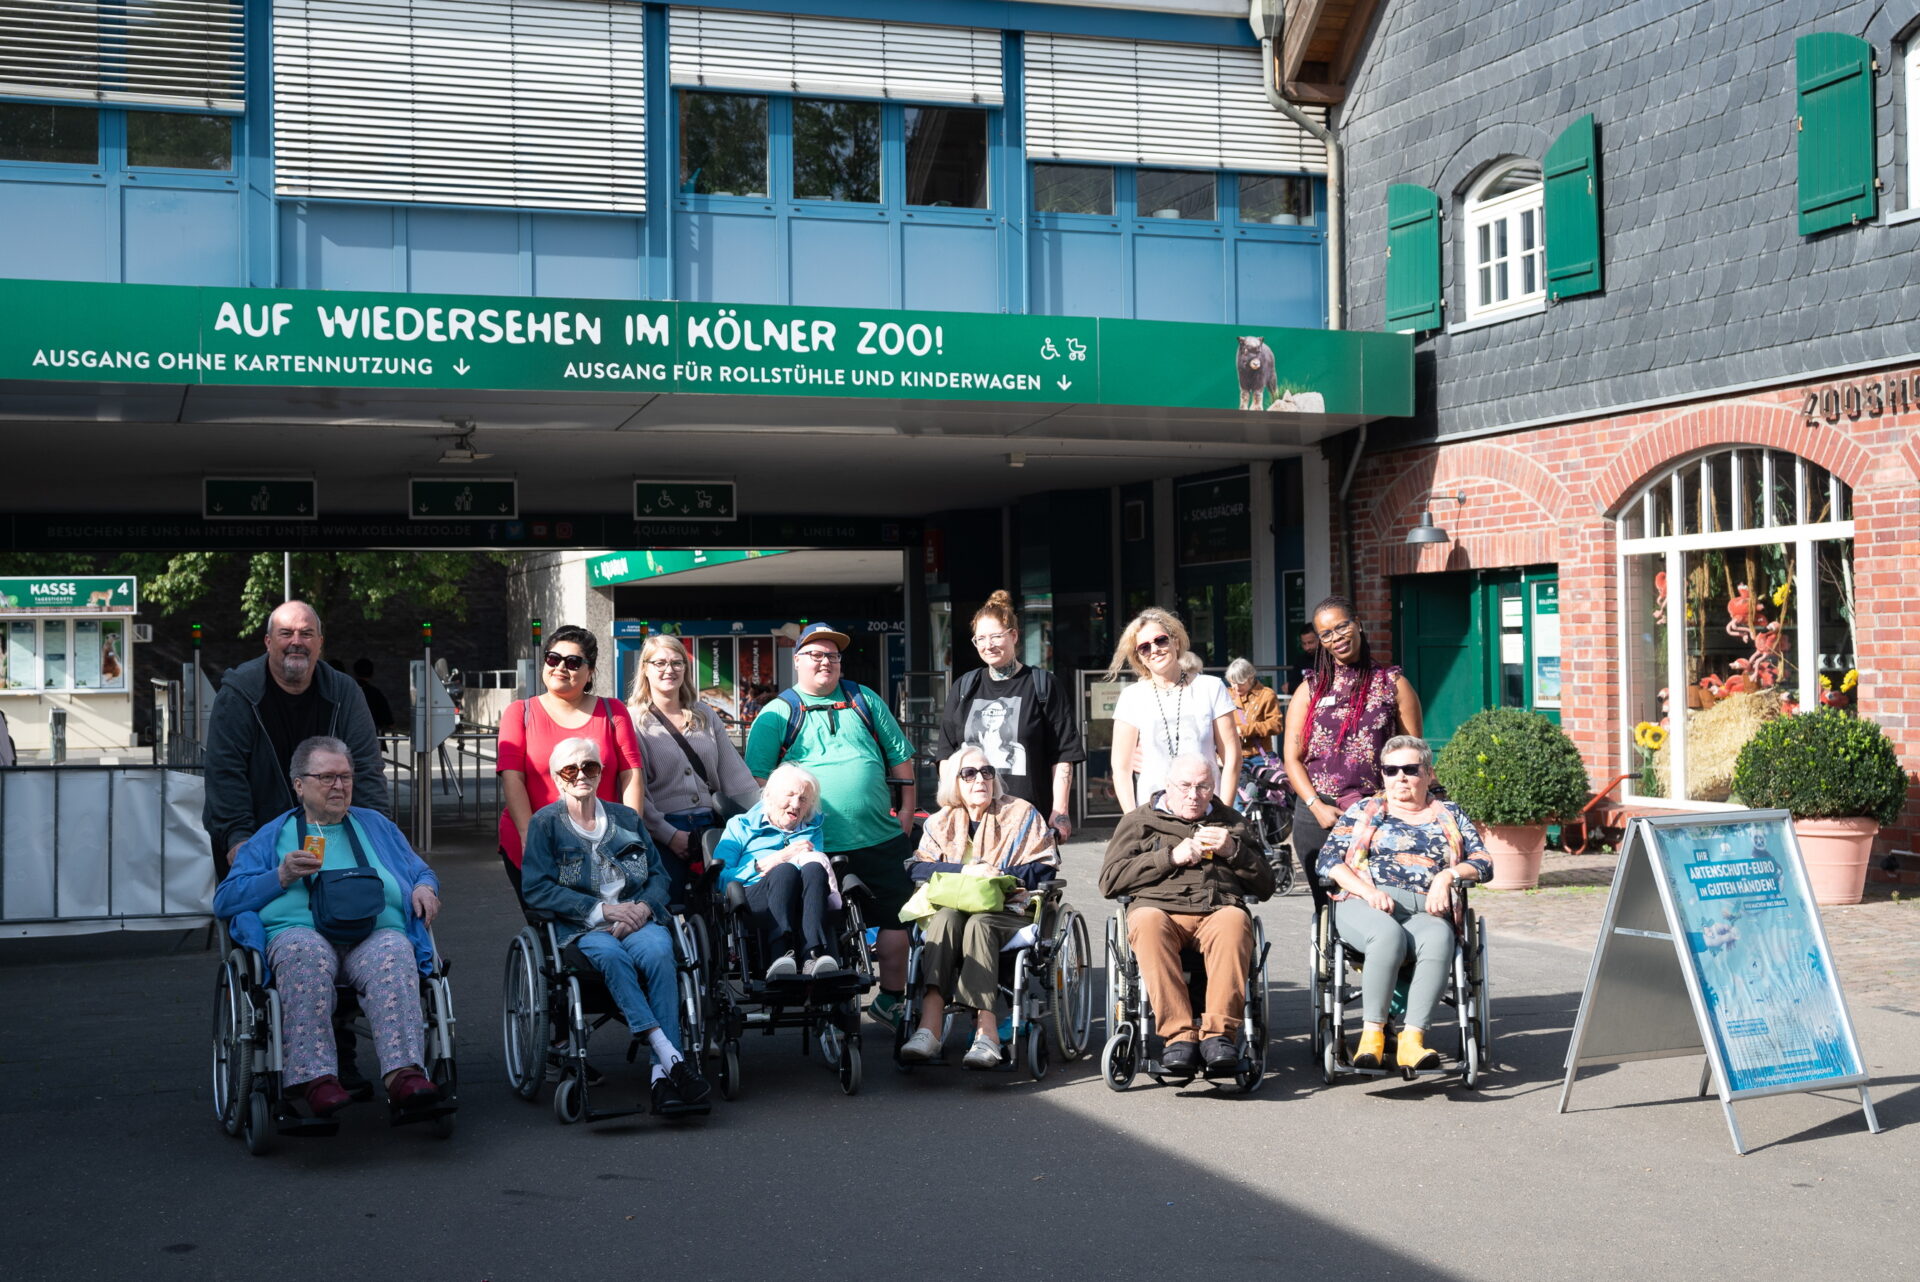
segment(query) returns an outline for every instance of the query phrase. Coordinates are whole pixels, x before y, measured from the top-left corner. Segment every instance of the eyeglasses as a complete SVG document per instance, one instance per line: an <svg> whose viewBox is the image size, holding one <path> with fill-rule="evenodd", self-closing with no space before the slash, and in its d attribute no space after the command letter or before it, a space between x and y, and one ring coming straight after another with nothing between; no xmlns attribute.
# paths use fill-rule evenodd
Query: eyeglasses
<svg viewBox="0 0 1920 1282"><path fill-rule="evenodd" d="M1330 642L1347 637L1354 632L1356 625L1354 621L1349 620L1331 628L1317 632L1317 637L1323 642Z"/></svg>
<svg viewBox="0 0 1920 1282"><path fill-rule="evenodd" d="M1172 638L1165 633L1158 637L1142 641L1135 646L1135 651L1138 655L1145 656L1153 652L1170 648L1172 644Z"/></svg>
<svg viewBox="0 0 1920 1282"><path fill-rule="evenodd" d="M555 773L563 782L572 783L581 777L590 781L598 778L602 772L602 765L597 762L587 761L558 768Z"/></svg>
<svg viewBox="0 0 1920 1282"><path fill-rule="evenodd" d="M556 652L550 651L545 653L543 659L545 666L551 669L563 666L569 672L577 672L586 666L586 659L580 655L563 655Z"/></svg>
<svg viewBox="0 0 1920 1282"><path fill-rule="evenodd" d="M806 659L816 664L824 666L840 662L842 657L839 651L828 649L812 649L798 652L795 657Z"/></svg>
<svg viewBox="0 0 1920 1282"><path fill-rule="evenodd" d="M1391 764L1381 763L1380 770L1384 777L1393 777L1401 775L1418 776L1424 767L1421 763L1403 764Z"/></svg>
<svg viewBox="0 0 1920 1282"><path fill-rule="evenodd" d="M991 781L996 775L995 767L988 765L961 767L956 774L961 781L970 782L980 779Z"/></svg>
<svg viewBox="0 0 1920 1282"><path fill-rule="evenodd" d="M1192 783L1183 783L1175 781L1168 781L1167 790L1189 795L1211 795L1214 790L1214 784L1204 781Z"/></svg>
<svg viewBox="0 0 1920 1282"><path fill-rule="evenodd" d="M648 662L648 666L659 671L667 671L679 669L684 669L687 665L685 660L673 659L669 660L653 660Z"/></svg>
<svg viewBox="0 0 1920 1282"><path fill-rule="evenodd" d="M309 772L302 776L313 780L326 789L344 788L352 784L354 777L351 773L329 773L323 774Z"/></svg>
<svg viewBox="0 0 1920 1282"><path fill-rule="evenodd" d="M972 639L976 646L986 646L1014 635L1011 629L1002 631L976 634Z"/></svg>

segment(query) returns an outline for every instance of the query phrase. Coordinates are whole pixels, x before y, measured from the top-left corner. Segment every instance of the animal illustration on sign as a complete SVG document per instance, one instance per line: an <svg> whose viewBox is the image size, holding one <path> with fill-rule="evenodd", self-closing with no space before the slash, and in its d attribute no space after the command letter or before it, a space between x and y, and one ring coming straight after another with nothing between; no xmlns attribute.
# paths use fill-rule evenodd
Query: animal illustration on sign
<svg viewBox="0 0 1920 1282"><path fill-rule="evenodd" d="M91 591L86 608L106 608L111 606L114 593L112 589Z"/></svg>
<svg viewBox="0 0 1920 1282"><path fill-rule="evenodd" d="M1278 395L1278 386L1273 354L1267 343L1259 336L1241 336L1238 340L1238 348L1236 362L1239 392L1239 409L1258 411L1266 408L1266 394Z"/></svg>

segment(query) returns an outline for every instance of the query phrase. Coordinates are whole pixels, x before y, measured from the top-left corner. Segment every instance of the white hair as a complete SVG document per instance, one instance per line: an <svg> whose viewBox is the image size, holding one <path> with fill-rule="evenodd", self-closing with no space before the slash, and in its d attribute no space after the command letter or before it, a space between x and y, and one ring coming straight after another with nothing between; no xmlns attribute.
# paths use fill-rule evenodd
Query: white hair
<svg viewBox="0 0 1920 1282"><path fill-rule="evenodd" d="M763 796L777 787L784 787L790 784L797 785L801 795L807 803L802 818L810 818L813 812L817 808L820 796L820 784L817 776L803 767L789 762L783 762L771 771L763 786Z"/></svg>
<svg viewBox="0 0 1920 1282"><path fill-rule="evenodd" d="M1180 754L1172 758L1165 769L1165 777L1170 778L1178 771L1185 769L1196 769L1210 779L1216 770L1214 764L1198 754L1189 752Z"/></svg>
<svg viewBox="0 0 1920 1282"><path fill-rule="evenodd" d="M1224 678L1229 686L1238 686L1253 680L1256 675L1256 669L1250 661L1243 657L1234 659L1227 667Z"/></svg>
<svg viewBox="0 0 1920 1282"><path fill-rule="evenodd" d="M558 771L564 767L590 761L602 765L598 745L589 738L576 736L562 740L554 746L549 757L549 771L557 777Z"/></svg>

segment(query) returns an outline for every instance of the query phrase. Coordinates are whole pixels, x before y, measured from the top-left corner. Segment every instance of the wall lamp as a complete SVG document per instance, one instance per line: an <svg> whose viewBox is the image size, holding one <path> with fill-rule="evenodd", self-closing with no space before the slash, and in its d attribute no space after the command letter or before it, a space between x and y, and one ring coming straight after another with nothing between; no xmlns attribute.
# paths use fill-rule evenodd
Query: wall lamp
<svg viewBox="0 0 1920 1282"><path fill-rule="evenodd" d="M1420 523L1411 529L1405 539L1407 545L1423 545L1449 542L1450 537L1445 529L1435 524L1430 509L1422 512ZM1450 499L1463 506L1467 498L1463 491L1454 494L1434 496L1436 502Z"/></svg>

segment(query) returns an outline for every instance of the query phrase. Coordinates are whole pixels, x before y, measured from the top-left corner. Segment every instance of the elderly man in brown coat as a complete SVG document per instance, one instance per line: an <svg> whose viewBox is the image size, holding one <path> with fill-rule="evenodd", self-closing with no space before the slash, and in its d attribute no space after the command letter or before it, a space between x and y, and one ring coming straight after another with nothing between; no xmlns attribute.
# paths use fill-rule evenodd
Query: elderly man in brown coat
<svg viewBox="0 0 1920 1282"><path fill-rule="evenodd" d="M1238 1063L1237 1041L1253 938L1249 902L1267 898L1275 887L1273 871L1242 815L1214 797L1215 767L1196 755L1182 755L1169 764L1166 789L1123 817L1109 842L1100 877L1100 890L1106 897L1130 896L1129 937L1165 1048L1161 1062L1169 1076L1188 1079L1204 1068L1208 1076L1233 1074ZM1197 1024L1181 972L1180 953L1186 946L1199 949L1206 971L1204 1009Z"/></svg>

